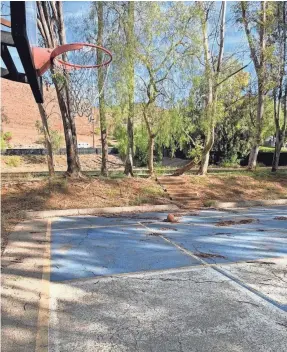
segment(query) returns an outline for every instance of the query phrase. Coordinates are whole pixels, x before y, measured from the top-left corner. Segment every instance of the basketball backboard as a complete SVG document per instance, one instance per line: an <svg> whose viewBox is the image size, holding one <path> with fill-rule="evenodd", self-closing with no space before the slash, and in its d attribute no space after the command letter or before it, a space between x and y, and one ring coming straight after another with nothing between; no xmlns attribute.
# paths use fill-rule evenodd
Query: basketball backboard
<svg viewBox="0 0 287 352"><path fill-rule="evenodd" d="M36 1L1 1L1 77L15 81L29 84L37 103L43 103L42 80L37 74L31 52L33 47L38 45L37 30L37 24Z"/></svg>

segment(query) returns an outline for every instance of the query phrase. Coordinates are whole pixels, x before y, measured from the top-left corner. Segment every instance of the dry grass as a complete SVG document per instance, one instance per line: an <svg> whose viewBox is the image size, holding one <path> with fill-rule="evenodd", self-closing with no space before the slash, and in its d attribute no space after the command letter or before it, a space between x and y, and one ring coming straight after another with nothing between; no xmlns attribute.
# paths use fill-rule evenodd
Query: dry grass
<svg viewBox="0 0 287 352"><path fill-rule="evenodd" d="M134 178L111 179L95 178L89 178L81 180L68 180L64 178L56 178L50 181L26 182L11 182L2 186L2 246L6 245L9 233L24 216L24 211L29 210L60 209L132 205L151 204L165 204L170 202L166 193L152 179ZM287 171L274 174L266 172L228 174L203 176L185 176L191 189L199 193L199 199L195 205L199 207L206 206L213 200L232 201L287 198Z"/></svg>
<svg viewBox="0 0 287 352"><path fill-rule="evenodd" d="M228 201L253 200L287 198L287 175L286 171L279 172L275 174L265 171L252 173L244 172L236 174L209 175L204 177L200 176L187 176L191 188L198 193L201 200L204 204L209 201L213 200Z"/></svg>
<svg viewBox="0 0 287 352"><path fill-rule="evenodd" d="M16 156L7 156L3 155L1 159L1 167L4 172L35 172L48 171L47 162L45 156L37 155L33 155L17 156L19 162L15 165L11 165L11 161ZM83 171L101 170L101 155L93 154L87 155L81 154L79 155L81 166ZM66 155L54 155L55 170L60 171L66 171L67 167ZM109 170L114 170L123 169L123 163L119 157L115 155L109 155L108 164Z"/></svg>
<svg viewBox="0 0 287 352"><path fill-rule="evenodd" d="M19 222L24 218L24 212L28 210L40 210L59 209L80 208L135 205L146 204L164 204L170 202L163 190L152 179L132 178L113 179L93 178L89 178L81 180L68 180L65 178L56 178L50 181L26 182L11 182L2 186L2 247L6 245L9 233L14 227Z"/></svg>
<svg viewBox="0 0 287 352"><path fill-rule="evenodd" d="M230 226L243 224L247 224L252 223L256 221L255 219L241 219L243 220L239 220L235 221L229 220L217 222L216 226Z"/></svg>

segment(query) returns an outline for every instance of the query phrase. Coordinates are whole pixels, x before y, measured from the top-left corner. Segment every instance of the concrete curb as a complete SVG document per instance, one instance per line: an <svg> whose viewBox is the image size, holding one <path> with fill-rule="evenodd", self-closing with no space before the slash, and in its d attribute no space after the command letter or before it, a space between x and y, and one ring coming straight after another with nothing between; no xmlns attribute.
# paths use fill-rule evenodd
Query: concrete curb
<svg viewBox="0 0 287 352"><path fill-rule="evenodd" d="M248 201L228 202L223 202L215 201L214 207L217 208L228 209L245 207L262 206L281 205L287 205L287 199L277 199L273 200L260 200Z"/></svg>
<svg viewBox="0 0 287 352"><path fill-rule="evenodd" d="M162 211L175 211L180 210L178 206L174 204L168 204L164 205L146 205L138 206L116 207L97 208L75 209L54 210L38 211L27 211L25 215L27 219L39 219L55 217L64 216L92 215L105 214L112 214L110 215L116 214L134 212L139 212Z"/></svg>

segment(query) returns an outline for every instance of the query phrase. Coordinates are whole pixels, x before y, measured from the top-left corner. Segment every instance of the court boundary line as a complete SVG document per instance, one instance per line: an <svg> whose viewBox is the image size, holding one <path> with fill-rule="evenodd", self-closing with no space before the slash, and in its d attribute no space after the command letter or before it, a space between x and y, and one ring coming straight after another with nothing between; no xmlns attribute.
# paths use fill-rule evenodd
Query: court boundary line
<svg viewBox="0 0 287 352"><path fill-rule="evenodd" d="M47 219L46 242L46 246L43 261L43 267L41 284L41 288L39 306L38 313L37 330L36 341L35 352L47 352L49 348L49 329L50 307L50 285L51 263L51 219Z"/></svg>

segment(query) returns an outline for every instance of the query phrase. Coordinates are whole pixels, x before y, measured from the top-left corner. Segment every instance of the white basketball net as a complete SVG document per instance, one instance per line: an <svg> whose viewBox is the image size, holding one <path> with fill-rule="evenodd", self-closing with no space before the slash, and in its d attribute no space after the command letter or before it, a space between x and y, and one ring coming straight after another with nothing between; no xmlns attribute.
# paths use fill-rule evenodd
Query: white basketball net
<svg viewBox="0 0 287 352"><path fill-rule="evenodd" d="M98 68L74 68L66 66L60 63L55 58L53 67L54 73L54 78L62 85L62 89L66 89L70 107L70 112L75 118L76 116L87 117L91 121L94 119L95 109L98 105L99 97L103 94L108 75L110 65L102 66ZM84 47L81 49L68 52L63 59L63 61L75 64L79 64L85 66L89 66L106 63L109 58L108 54L94 47ZM102 75L102 85L100 90L98 82L99 75Z"/></svg>

